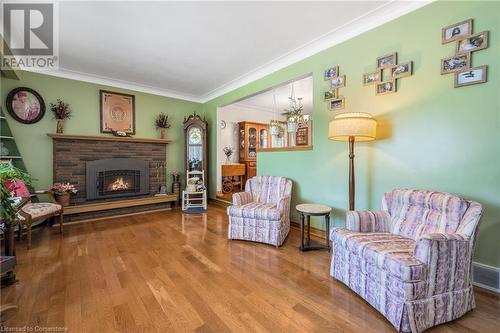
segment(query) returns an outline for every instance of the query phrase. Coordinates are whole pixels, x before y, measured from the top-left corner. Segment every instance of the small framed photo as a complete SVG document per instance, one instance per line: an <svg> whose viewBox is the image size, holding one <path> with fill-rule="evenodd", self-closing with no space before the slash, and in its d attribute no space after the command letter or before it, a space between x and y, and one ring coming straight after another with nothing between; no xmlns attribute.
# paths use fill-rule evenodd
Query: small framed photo
<svg viewBox="0 0 500 333"><path fill-rule="evenodd" d="M330 90L325 92L324 95L324 100L327 101L338 98L338 89L332 89Z"/></svg>
<svg viewBox="0 0 500 333"><path fill-rule="evenodd" d="M488 30L480 33L470 36L457 42L456 50L456 54L459 55L484 49L488 47Z"/></svg>
<svg viewBox="0 0 500 333"><path fill-rule="evenodd" d="M382 74L381 71L377 71L375 72L363 74L363 85L365 86L372 85L378 82L382 82L381 81Z"/></svg>
<svg viewBox="0 0 500 333"><path fill-rule="evenodd" d="M397 61L397 54L396 52L394 53L382 56L377 58L377 68L380 69L386 68L391 66L396 65Z"/></svg>
<svg viewBox="0 0 500 333"><path fill-rule="evenodd" d="M442 45L456 40L461 39L472 34L472 19L470 19L445 27L442 30Z"/></svg>
<svg viewBox="0 0 500 333"><path fill-rule="evenodd" d="M467 53L467 54L445 58L441 60L441 74L446 74L461 71L470 67L470 53Z"/></svg>
<svg viewBox="0 0 500 333"><path fill-rule="evenodd" d="M338 76L339 70L339 66L335 66L330 68L326 70L325 69L324 76L324 80L330 80L335 77Z"/></svg>
<svg viewBox="0 0 500 333"><path fill-rule="evenodd" d="M121 93L100 90L100 119L101 133L111 133L114 131L122 131L131 134L135 134L135 96Z"/></svg>
<svg viewBox="0 0 500 333"><path fill-rule="evenodd" d="M331 83L331 87L332 89L336 89L340 88L345 87L345 84L346 76L344 75L340 76L339 76L332 78Z"/></svg>
<svg viewBox="0 0 500 333"><path fill-rule="evenodd" d="M331 111L340 110L345 108L345 101L344 97L340 97L342 98L335 99L330 101L330 105L329 108Z"/></svg>
<svg viewBox="0 0 500 333"><path fill-rule="evenodd" d="M376 95L383 95L393 93L397 92L396 91L396 81L394 80L390 80L392 81L388 81L382 82L376 85Z"/></svg>
<svg viewBox="0 0 500 333"><path fill-rule="evenodd" d="M412 61L404 63L402 63L391 67L391 78L395 79L410 76L412 75Z"/></svg>
<svg viewBox="0 0 500 333"><path fill-rule="evenodd" d="M455 88L465 86L487 82L487 65L477 67L458 72L455 73Z"/></svg>

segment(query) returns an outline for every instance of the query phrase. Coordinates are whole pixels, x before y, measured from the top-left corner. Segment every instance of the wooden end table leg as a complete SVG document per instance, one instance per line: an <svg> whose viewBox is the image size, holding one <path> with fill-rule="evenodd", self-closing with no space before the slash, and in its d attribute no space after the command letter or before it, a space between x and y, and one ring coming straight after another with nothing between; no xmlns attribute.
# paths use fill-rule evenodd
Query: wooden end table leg
<svg viewBox="0 0 500 333"><path fill-rule="evenodd" d="M325 230L326 234L326 245L328 249L328 251L329 253L331 248L330 243L329 237L330 221L330 215L328 214L326 215L325 216L325 222L326 226Z"/></svg>
<svg viewBox="0 0 500 333"><path fill-rule="evenodd" d="M305 224L304 218L305 220L304 214L300 213L301 220L300 227L300 238L301 236L300 245L300 250L302 251L304 248L304 222Z"/></svg>
<svg viewBox="0 0 500 333"><path fill-rule="evenodd" d="M60 232L62 235L63 231L63 212L61 212L59 216L59 222Z"/></svg>
<svg viewBox="0 0 500 333"><path fill-rule="evenodd" d="M307 225L308 223L307 230L307 245L310 246L310 240L311 236L310 232L311 228L311 218L309 214L307 217Z"/></svg>

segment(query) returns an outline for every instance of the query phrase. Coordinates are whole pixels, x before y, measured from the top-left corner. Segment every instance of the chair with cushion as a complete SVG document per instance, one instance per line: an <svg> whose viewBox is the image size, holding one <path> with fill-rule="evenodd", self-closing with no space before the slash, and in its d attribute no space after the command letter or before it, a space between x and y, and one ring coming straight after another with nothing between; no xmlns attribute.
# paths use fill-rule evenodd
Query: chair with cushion
<svg viewBox="0 0 500 333"><path fill-rule="evenodd" d="M273 245L277 247L281 246L288 234L290 227L290 221L289 216L292 185L292 181L284 177L268 176L257 176L246 181L245 192L233 193L233 205L227 208L227 213L229 217L228 236L229 239L238 239L265 243Z"/></svg>
<svg viewBox="0 0 500 333"><path fill-rule="evenodd" d="M20 216L19 221L19 239L22 235L22 230L25 226L27 237L27 248L30 249L31 245L31 228L36 225L54 216L59 216L59 222L60 232L63 233L63 207L55 201L53 193L46 191L36 191L35 193L31 194L24 183L18 179L14 181L11 181L6 185L15 197L29 197L37 195L48 194L50 202L48 203L39 203L29 202L23 206L19 213Z"/></svg>
<svg viewBox="0 0 500 333"><path fill-rule="evenodd" d="M451 194L417 190L393 190L384 194L381 211L347 211L346 228L333 228L331 234L334 248L330 274L348 286L384 315L397 330L404 332L420 332L426 329L458 318L474 308L475 304L471 281L472 253L483 207L479 203L465 200Z"/></svg>

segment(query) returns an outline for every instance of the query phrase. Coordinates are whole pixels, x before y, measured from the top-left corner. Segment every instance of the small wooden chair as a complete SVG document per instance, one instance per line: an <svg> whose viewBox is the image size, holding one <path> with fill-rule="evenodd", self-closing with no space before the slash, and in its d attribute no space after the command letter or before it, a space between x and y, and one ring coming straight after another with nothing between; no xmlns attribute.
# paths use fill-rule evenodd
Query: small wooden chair
<svg viewBox="0 0 500 333"><path fill-rule="evenodd" d="M62 205L58 204L54 197L53 193L49 191L36 191L33 193L29 193L25 184L21 180L17 179L15 183L14 195L18 197L29 198L37 195L48 194L50 202L37 203L31 202L26 203L18 213L18 217L19 223L18 227L19 239L21 239L23 227L26 227L27 231L27 248L31 249L31 229L33 224L43 221L55 216L59 216L60 232L63 233L63 214L64 210Z"/></svg>
<svg viewBox="0 0 500 333"><path fill-rule="evenodd" d="M207 191L205 187L203 190L197 190L197 186L194 182L198 183L201 180L203 187L205 186L204 171L187 171L186 176L186 189L182 193L182 210L184 211L190 208L201 208L205 210L207 209Z"/></svg>

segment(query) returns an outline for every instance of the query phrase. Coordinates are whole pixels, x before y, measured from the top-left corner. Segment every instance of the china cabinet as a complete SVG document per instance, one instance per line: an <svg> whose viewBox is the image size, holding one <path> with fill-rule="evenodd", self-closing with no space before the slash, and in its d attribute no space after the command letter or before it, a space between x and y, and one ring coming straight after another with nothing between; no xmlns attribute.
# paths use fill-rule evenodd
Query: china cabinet
<svg viewBox="0 0 500 333"><path fill-rule="evenodd" d="M269 148L271 141L268 124L248 122L239 122L239 162L246 165L246 179L256 176L256 165L257 151L258 149Z"/></svg>

